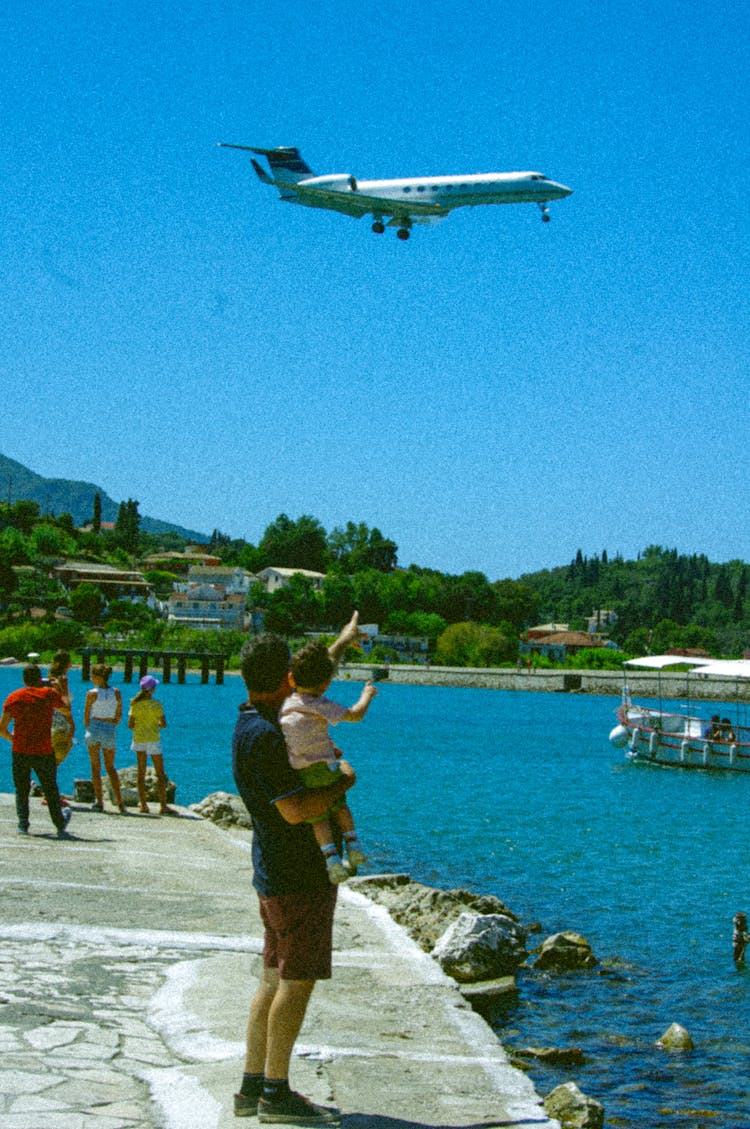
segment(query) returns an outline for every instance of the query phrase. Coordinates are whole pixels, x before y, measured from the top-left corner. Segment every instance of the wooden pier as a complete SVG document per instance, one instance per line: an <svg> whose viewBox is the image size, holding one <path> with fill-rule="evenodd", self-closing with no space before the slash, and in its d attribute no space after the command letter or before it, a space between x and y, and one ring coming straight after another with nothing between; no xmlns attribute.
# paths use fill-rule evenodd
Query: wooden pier
<svg viewBox="0 0 750 1129"><path fill-rule="evenodd" d="M105 645L101 647L86 647L81 649L82 666L81 675L83 681L90 681L92 661L99 664L108 663L112 660L123 660L124 668L123 682L132 683L134 667L137 661L139 679L149 673L149 667L160 670L162 683L170 683L174 666L176 667L178 684L185 684L188 660L200 660L201 684L208 684L211 670L215 670L215 681L218 686L224 683L225 656L217 653L155 649L149 650L139 648L135 649L110 647Z"/></svg>

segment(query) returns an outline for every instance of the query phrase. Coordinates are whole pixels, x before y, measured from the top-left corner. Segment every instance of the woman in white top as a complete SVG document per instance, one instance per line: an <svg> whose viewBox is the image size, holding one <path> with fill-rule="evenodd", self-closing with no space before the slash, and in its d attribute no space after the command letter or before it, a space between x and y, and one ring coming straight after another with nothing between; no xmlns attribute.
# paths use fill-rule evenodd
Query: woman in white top
<svg viewBox="0 0 750 1129"><path fill-rule="evenodd" d="M92 666L92 681L95 687L86 694L84 713L85 737L89 752L95 801L92 810L103 812L103 794L100 755L100 750L103 756L104 765L119 812L125 813L126 809L122 801L119 778L114 766L116 742L116 727L122 716L122 702L120 691L107 685L113 668L103 663Z"/></svg>

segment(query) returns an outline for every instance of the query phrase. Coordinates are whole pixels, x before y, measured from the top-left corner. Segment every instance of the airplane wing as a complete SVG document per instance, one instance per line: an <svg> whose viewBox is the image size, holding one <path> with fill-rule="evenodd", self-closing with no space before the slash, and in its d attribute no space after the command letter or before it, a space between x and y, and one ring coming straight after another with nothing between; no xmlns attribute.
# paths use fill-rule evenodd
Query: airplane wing
<svg viewBox="0 0 750 1129"><path fill-rule="evenodd" d="M365 194L350 186L348 191L344 191L340 188L327 188L315 186L307 186L303 182L295 184L295 202L306 206L336 211L357 218L370 214L377 217L392 217L390 223L397 225L405 221L422 222L437 222L448 215L448 209L437 203L419 203L415 201L403 206L395 201ZM347 177L347 181L351 182L355 178Z"/></svg>

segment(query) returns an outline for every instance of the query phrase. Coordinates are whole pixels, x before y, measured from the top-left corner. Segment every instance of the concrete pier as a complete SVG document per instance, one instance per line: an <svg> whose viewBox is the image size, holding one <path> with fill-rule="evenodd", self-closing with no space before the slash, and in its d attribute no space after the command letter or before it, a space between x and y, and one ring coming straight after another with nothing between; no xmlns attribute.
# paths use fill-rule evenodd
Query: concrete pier
<svg viewBox="0 0 750 1129"><path fill-rule="evenodd" d="M32 800L31 835L17 835L13 796L0 794L0 1129L224 1129L244 1123L233 1116L232 1097L241 1079L247 1009L261 966L261 928L252 887L248 832L224 832L179 808L177 817L93 813L76 804L69 829L75 840L58 841L42 801ZM337 912L333 980L317 985L292 1065L291 1084L314 1100L340 1107L344 1129L414 1129L491 1126L560 1129L545 1113L529 1079L513 1067L489 1027L469 1008L456 987L386 914L359 893L343 887Z"/></svg>

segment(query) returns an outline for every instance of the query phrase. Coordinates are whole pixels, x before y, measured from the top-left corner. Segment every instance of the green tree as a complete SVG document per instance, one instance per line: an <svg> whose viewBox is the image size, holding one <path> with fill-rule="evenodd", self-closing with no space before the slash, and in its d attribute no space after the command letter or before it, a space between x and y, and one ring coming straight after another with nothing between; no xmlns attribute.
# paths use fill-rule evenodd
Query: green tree
<svg viewBox="0 0 750 1129"><path fill-rule="evenodd" d="M120 502L115 528L115 542L130 554L137 553L139 542L140 515L138 509L139 502L130 498L125 502Z"/></svg>
<svg viewBox="0 0 750 1129"><path fill-rule="evenodd" d="M92 528L92 532L97 535L101 532L102 510L102 502L100 493L96 492L94 496L93 503Z"/></svg>
<svg viewBox="0 0 750 1129"><path fill-rule="evenodd" d="M495 597L495 613L497 622L508 622L518 631L534 623L536 618L539 601L537 595L529 585L522 582L506 579L494 583L492 587Z"/></svg>
<svg viewBox="0 0 750 1129"><path fill-rule="evenodd" d="M18 585L18 580L15 571L7 558L4 554L0 553L0 599L7 600L15 591Z"/></svg>
<svg viewBox="0 0 750 1129"><path fill-rule="evenodd" d="M70 592L69 603L74 619L80 623L92 625L101 622L106 603L105 599L100 589L93 584L85 583L79 585Z"/></svg>
<svg viewBox="0 0 750 1129"><path fill-rule="evenodd" d="M308 515L303 515L295 521L282 513L266 529L259 546L265 556L274 567L298 568L325 573L329 562L326 532L318 520Z"/></svg>
<svg viewBox="0 0 750 1129"><path fill-rule="evenodd" d="M461 622L450 625L438 638L435 654L435 662L440 665L470 667L485 667L503 665L511 662L516 658L518 649L517 641L498 628L470 622Z"/></svg>
<svg viewBox="0 0 750 1129"><path fill-rule="evenodd" d="M4 559L8 564L19 565L30 564L32 556L32 550L29 540L19 529L12 527L7 527L0 532L0 558Z"/></svg>
<svg viewBox="0 0 750 1129"><path fill-rule="evenodd" d="M74 539L62 529L56 525L50 524L45 521L36 525L29 536L29 540L32 552L35 556L52 557L60 557L71 556L75 554L76 546Z"/></svg>
<svg viewBox="0 0 750 1129"><path fill-rule="evenodd" d="M345 529L338 527L332 531L328 538L328 549L334 562L338 563L343 571L350 573L371 569L383 572L391 572L397 565L397 546L395 542L384 537L380 530L376 528L371 529L364 523L347 522Z"/></svg>

